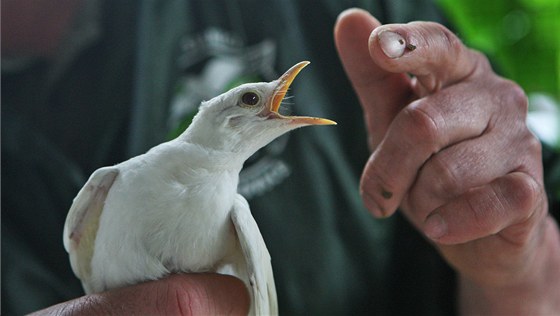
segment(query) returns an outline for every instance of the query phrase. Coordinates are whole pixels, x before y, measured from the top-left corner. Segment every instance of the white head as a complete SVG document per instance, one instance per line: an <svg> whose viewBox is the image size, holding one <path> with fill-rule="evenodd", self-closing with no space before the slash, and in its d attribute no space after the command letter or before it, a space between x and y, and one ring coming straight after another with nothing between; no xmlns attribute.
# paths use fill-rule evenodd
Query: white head
<svg viewBox="0 0 560 316"><path fill-rule="evenodd" d="M314 125L332 125L336 122L326 119L297 116L282 116L278 111L281 103L290 85L301 69L310 63L305 61L293 66L277 80L270 82L248 83L230 90L208 101L202 103L198 112L189 128L180 137L187 141L210 149L238 153L245 159L262 147L281 135L289 131L303 126Z"/></svg>

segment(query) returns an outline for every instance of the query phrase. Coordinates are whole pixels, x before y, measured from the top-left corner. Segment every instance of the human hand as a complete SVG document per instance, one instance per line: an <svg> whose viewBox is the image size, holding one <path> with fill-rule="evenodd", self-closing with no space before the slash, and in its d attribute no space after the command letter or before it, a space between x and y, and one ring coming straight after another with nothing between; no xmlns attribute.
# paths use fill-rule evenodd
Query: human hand
<svg viewBox="0 0 560 316"><path fill-rule="evenodd" d="M176 274L163 279L111 290L101 293L88 295L41 310L31 315L182 315L247 315L249 308L249 299L248 292L244 284L238 279L231 276L215 274Z"/></svg>
<svg viewBox="0 0 560 316"><path fill-rule="evenodd" d="M439 24L424 22L380 26L379 22L364 10L349 10L340 15L335 28L335 39L341 60L363 107L372 153L362 175L361 192L366 207L376 216L390 216L399 207L411 222L432 241L450 264L460 273L463 293L478 293L480 302L486 298L488 309L507 307L519 312L519 295L523 295L525 306L550 307L560 301L551 297L560 284L560 240L557 225L547 212L547 202L543 182L540 144L526 127L527 99L519 86L496 75L483 55L465 47L455 35ZM508 305L503 296L515 303ZM498 307L490 305L501 300ZM546 300L550 305L539 304Z"/></svg>

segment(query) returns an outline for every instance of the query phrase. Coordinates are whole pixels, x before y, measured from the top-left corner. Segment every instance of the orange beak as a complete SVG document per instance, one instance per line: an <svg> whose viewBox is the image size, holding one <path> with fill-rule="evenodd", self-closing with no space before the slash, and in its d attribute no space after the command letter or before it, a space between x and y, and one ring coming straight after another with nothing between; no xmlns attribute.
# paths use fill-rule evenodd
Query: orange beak
<svg viewBox="0 0 560 316"><path fill-rule="evenodd" d="M311 62L306 61L302 61L293 66L288 70L278 79L279 83L271 99L268 111L271 117L289 120L293 123L305 125L336 125L337 123L331 120L321 118L298 116L282 116L278 111L290 85L301 70Z"/></svg>

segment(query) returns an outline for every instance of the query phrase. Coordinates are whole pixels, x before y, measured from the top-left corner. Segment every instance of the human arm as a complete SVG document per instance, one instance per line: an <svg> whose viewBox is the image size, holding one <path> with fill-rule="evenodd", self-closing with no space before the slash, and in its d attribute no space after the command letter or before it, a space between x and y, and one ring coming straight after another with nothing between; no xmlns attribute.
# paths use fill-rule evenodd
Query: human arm
<svg viewBox="0 0 560 316"><path fill-rule="evenodd" d="M557 225L548 212L543 183L540 142L529 132L525 123L527 100L519 86L496 75L483 55L465 47L455 35L439 24L424 22L383 26L366 12L352 9L340 15L335 28L335 38L340 57L363 107L372 153L362 175L361 190L365 205L375 216L389 216L399 207L416 228L427 236L460 277L460 310L465 313L558 312L560 273L560 236ZM390 49L380 47L384 40L398 43Z"/></svg>
<svg viewBox="0 0 560 316"><path fill-rule="evenodd" d="M36 312L31 315L219 315L246 315L249 308L249 297L245 285L239 280L232 276L213 274L176 274L160 280L147 282L94 294L83 296L70 301L64 302Z"/></svg>

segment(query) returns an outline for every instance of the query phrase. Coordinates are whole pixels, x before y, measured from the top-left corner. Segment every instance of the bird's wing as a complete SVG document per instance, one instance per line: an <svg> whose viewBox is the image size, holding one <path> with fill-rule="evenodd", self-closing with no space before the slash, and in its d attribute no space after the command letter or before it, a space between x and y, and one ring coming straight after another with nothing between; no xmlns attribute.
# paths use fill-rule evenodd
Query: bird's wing
<svg viewBox="0 0 560 316"><path fill-rule="evenodd" d="M254 311L256 315L274 315L278 314L277 298L270 256L262 236L256 223L252 215L248 204L244 197L238 194L233 209L231 217L244 255L247 266L247 270L253 294Z"/></svg>
<svg viewBox="0 0 560 316"><path fill-rule="evenodd" d="M70 256L70 260L73 271L82 281L85 288L91 273L91 259L93 255L94 244L98 228L100 216L103 210L105 200L109 191L119 172L118 167L104 167L95 171L84 186L79 192L75 198L66 219L63 236L64 247Z"/></svg>

